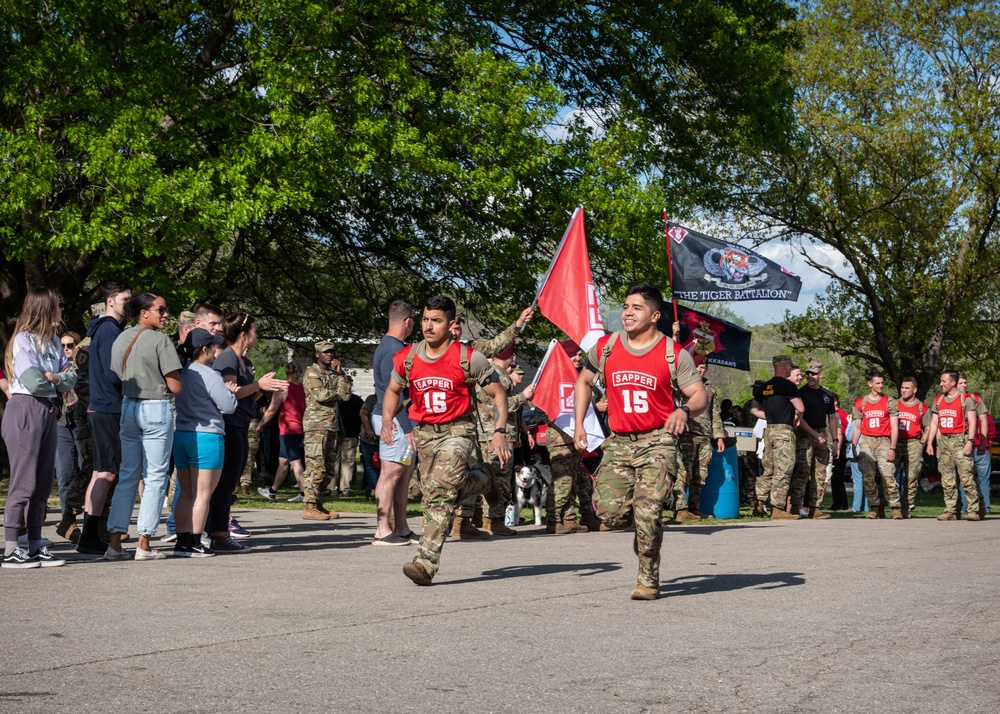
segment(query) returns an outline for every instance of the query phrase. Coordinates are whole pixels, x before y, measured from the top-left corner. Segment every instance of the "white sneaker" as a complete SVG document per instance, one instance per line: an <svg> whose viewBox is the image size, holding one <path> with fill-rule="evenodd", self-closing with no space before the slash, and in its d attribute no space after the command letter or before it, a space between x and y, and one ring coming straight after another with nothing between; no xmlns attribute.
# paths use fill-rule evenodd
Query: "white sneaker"
<svg viewBox="0 0 1000 714"><path fill-rule="evenodd" d="M164 536L160 538L160 542L168 543L177 541L177 532L173 533L168 533L164 535Z"/></svg>
<svg viewBox="0 0 1000 714"><path fill-rule="evenodd" d="M39 562L41 567L57 567L66 565L66 561L51 554L46 546L41 546L37 552L29 557Z"/></svg>
<svg viewBox="0 0 1000 714"><path fill-rule="evenodd" d="M292 498L288 499L287 503L288 502L293 503L304 502L304 494L300 493L298 495Z"/></svg>
<svg viewBox="0 0 1000 714"><path fill-rule="evenodd" d="M259 494L266 499L272 501L276 500L276 492L272 489L265 486L257 489Z"/></svg>
<svg viewBox="0 0 1000 714"><path fill-rule="evenodd" d="M135 552L135 560L152 560L165 559L166 555L162 552L157 550L145 550L141 548L137 548Z"/></svg>
<svg viewBox="0 0 1000 714"><path fill-rule="evenodd" d="M212 540L210 535L206 533L202 533L200 538L200 542L202 546L206 548L210 548L211 544L211 540Z"/></svg>
<svg viewBox="0 0 1000 714"><path fill-rule="evenodd" d="M129 553L123 550L121 551L116 551L109 546L104 554L103 559L107 561L119 561L129 559Z"/></svg>

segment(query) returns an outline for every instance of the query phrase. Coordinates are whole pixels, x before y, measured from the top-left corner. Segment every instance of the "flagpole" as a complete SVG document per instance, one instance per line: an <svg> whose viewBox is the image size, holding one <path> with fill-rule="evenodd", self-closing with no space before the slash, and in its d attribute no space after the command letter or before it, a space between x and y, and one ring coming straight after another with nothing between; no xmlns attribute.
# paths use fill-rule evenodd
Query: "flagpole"
<svg viewBox="0 0 1000 714"><path fill-rule="evenodd" d="M541 374L558 340L552 339L544 356L542 361L539 366L532 381L531 386L536 387Z"/></svg>
<svg viewBox="0 0 1000 714"><path fill-rule="evenodd" d="M675 319L675 323L679 321L677 301L674 295L673 282L672 259L669 234L669 227L666 207L663 210L663 216L665 231L665 238L668 260L669 278L671 290L671 297Z"/></svg>

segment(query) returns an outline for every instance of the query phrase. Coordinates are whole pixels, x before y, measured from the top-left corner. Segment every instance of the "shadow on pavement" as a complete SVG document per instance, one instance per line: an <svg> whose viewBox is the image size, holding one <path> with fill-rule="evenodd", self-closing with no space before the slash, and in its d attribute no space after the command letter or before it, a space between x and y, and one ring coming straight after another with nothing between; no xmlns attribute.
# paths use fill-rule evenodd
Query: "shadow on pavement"
<svg viewBox="0 0 1000 714"><path fill-rule="evenodd" d="M806 584L802 573L782 573L758 574L739 574L689 575L662 582L660 588L661 595L668 596L700 595L710 593L731 591L751 588L765 590Z"/></svg>
<svg viewBox="0 0 1000 714"><path fill-rule="evenodd" d="M490 581L512 578L567 573L576 573L581 577L616 571L621 569L621 563L590 563L560 564L552 563L532 565L511 566L485 571L478 577L437 583L441 585L452 585Z"/></svg>

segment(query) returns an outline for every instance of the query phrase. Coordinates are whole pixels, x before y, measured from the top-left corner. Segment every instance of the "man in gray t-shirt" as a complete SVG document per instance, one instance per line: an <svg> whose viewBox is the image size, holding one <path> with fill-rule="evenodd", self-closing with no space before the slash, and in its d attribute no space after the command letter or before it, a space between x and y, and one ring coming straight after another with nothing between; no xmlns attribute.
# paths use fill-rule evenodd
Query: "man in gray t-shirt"
<svg viewBox="0 0 1000 714"><path fill-rule="evenodd" d="M371 419L375 434L380 434L384 418L393 420L395 431L405 438L395 438L392 445L379 442L381 470L375 490L377 509L377 526L373 545L407 545L418 542L418 537L410 531L406 518L407 492L415 461L412 455L409 464L401 463L407 448L413 448L412 426L404 408L394 415L383 415L382 410L382 401L393 371L393 357L405 347L405 341L412 332L415 323L413 306L407 301L395 301L389 307L389 323L387 332L376 349L373 360L373 368L376 393L376 404L372 412ZM390 528L389 517L390 509L394 514L394 523Z"/></svg>

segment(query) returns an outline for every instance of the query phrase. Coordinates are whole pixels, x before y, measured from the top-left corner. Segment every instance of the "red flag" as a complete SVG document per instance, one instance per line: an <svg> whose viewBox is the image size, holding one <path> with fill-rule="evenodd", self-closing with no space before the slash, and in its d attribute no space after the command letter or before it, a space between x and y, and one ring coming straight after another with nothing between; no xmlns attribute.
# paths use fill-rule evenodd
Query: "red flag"
<svg viewBox="0 0 1000 714"><path fill-rule="evenodd" d="M536 300L543 315L562 330L586 351L605 333L600 313L590 265L584 229L583 206L576 209L539 290Z"/></svg>
<svg viewBox="0 0 1000 714"><path fill-rule="evenodd" d="M537 407L542 410L555 425L571 436L574 432L574 390L578 373L566 352L553 340L539 368L535 381L535 392L531 402ZM589 450L593 451L604 441L604 435L592 405L589 405L583 422L588 434Z"/></svg>

